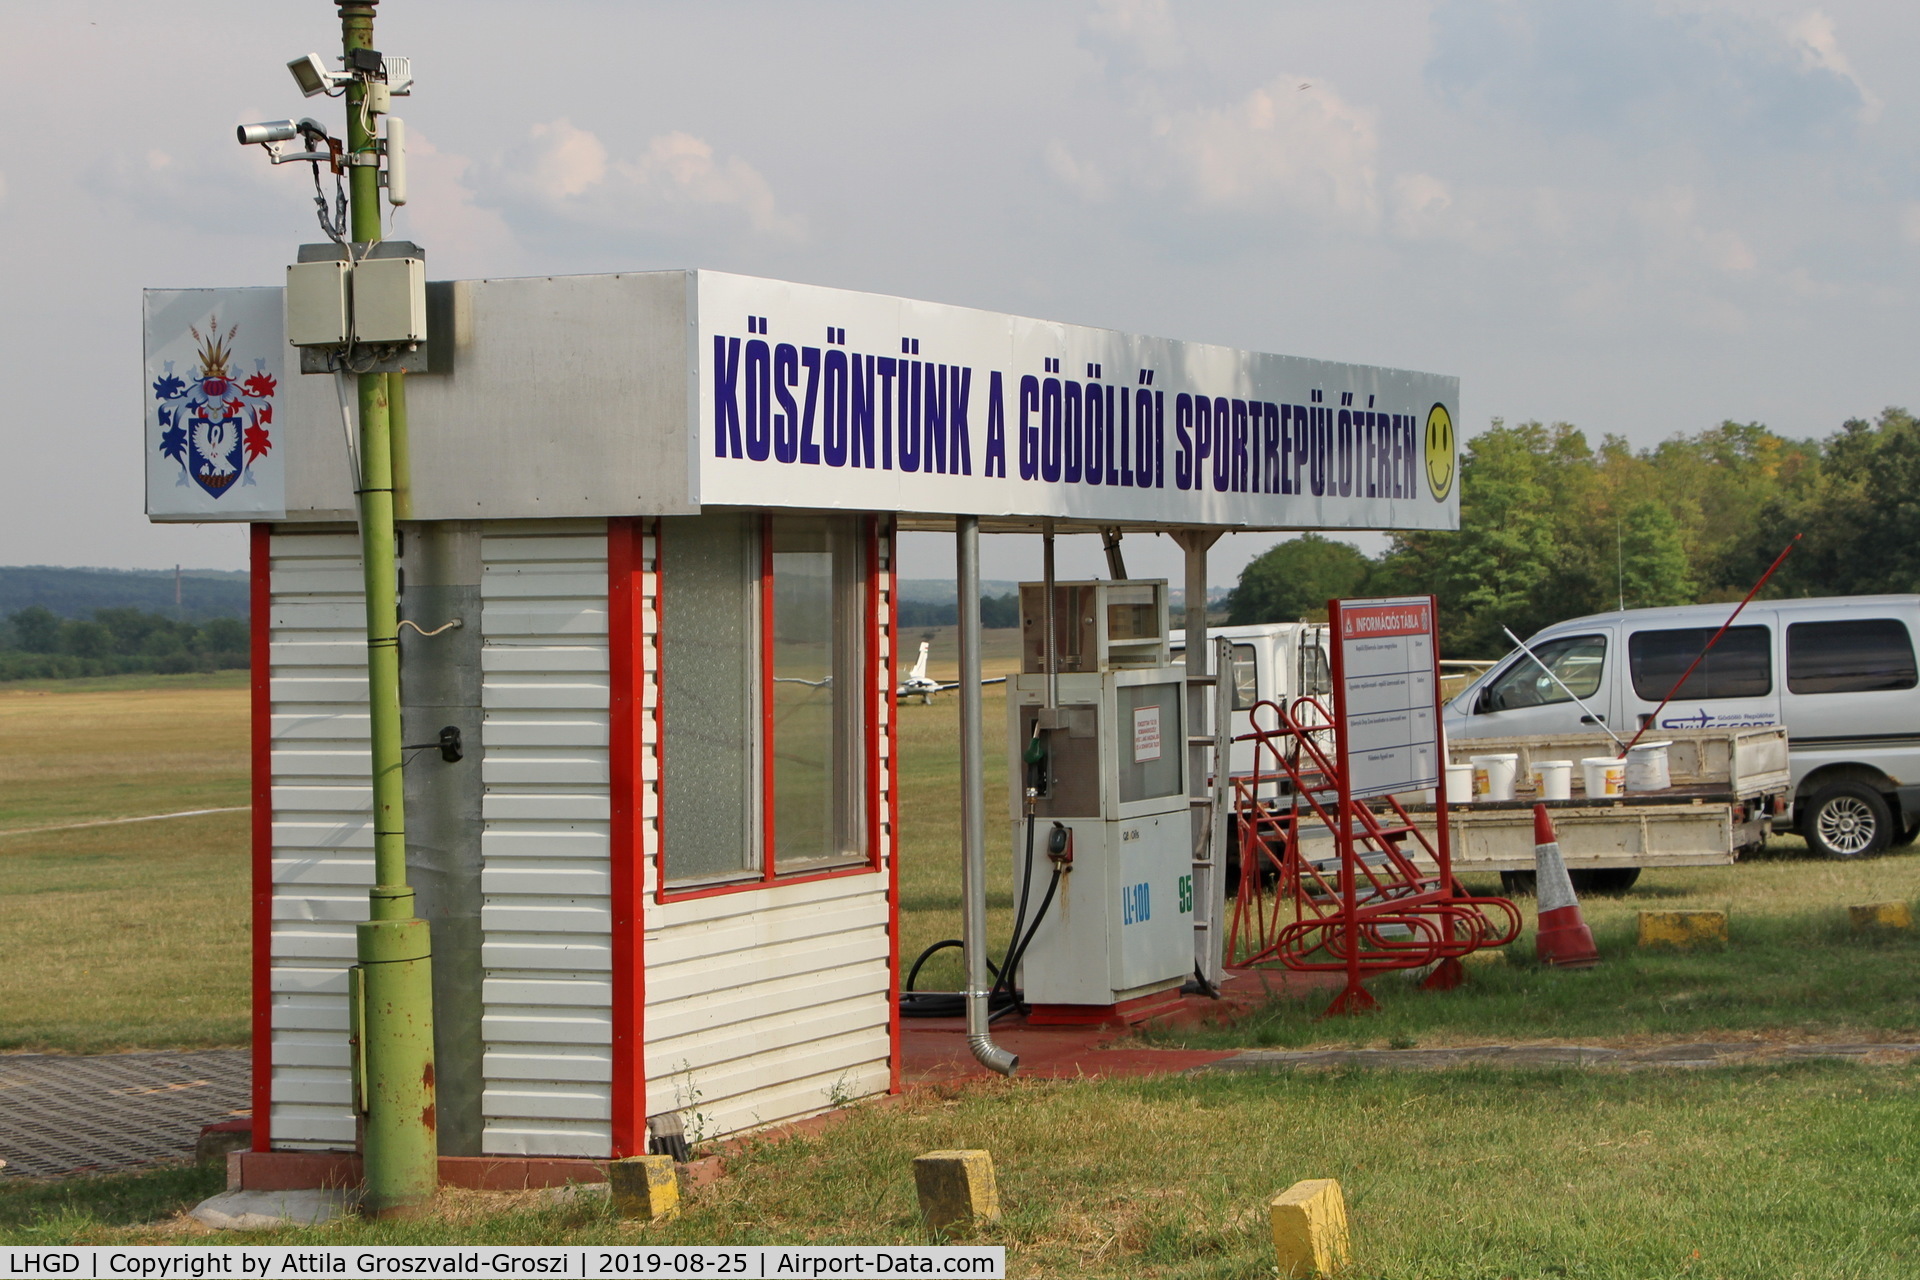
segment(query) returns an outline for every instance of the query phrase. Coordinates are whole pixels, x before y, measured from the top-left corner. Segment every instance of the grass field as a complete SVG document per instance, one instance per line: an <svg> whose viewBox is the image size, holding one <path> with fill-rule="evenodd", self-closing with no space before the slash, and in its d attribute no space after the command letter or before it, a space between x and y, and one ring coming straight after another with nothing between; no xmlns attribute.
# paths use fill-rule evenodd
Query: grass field
<svg viewBox="0 0 1920 1280"><path fill-rule="evenodd" d="M1909 1067L1801 1066L1634 1074L1593 1072L1297 1073L1088 1082L990 1084L912 1095L897 1105L860 1107L826 1132L760 1146L730 1161L728 1178L693 1195L679 1221L653 1228L611 1221L601 1201L448 1194L428 1219L274 1233L275 1244L580 1243L907 1243L926 1239L916 1217L909 1161L930 1148L983 1147L992 1150L1006 1219L980 1240L1008 1247L1010 1275L1248 1280L1273 1274L1263 1201L1301 1177L1337 1176L1347 1195L1355 1241L1354 1278L1522 1277L1894 1280L1920 1270L1920 1162L1912 1158L1912 1117L1920 1071ZM177 1171L63 1187L0 1190L0 1239L15 1243L209 1240L194 1224L165 1216L213 1190L213 1179Z"/></svg>

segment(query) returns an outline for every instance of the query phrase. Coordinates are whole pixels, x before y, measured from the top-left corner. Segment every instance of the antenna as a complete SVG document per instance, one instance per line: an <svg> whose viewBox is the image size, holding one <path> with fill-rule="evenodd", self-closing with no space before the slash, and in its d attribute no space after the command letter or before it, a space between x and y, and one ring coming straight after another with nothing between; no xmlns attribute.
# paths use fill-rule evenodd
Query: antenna
<svg viewBox="0 0 1920 1280"><path fill-rule="evenodd" d="M1624 612L1624 583L1622 527L1621 518L1616 514L1616 557L1618 604L1619 609Z"/></svg>

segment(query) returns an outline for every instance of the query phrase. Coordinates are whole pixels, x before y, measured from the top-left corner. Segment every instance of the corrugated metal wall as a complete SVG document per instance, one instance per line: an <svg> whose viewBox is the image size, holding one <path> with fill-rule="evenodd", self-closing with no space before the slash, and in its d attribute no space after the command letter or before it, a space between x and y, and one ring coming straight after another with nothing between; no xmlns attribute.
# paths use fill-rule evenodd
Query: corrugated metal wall
<svg viewBox="0 0 1920 1280"><path fill-rule="evenodd" d="M484 762L483 923L485 1076L483 1150L488 1154L604 1156L610 1152L611 1021L608 776L609 711L606 533L603 521L489 522L482 540Z"/></svg>
<svg viewBox="0 0 1920 1280"><path fill-rule="evenodd" d="M271 951L273 1098L270 1128L275 1147L351 1147L355 1134L348 1069L345 971L355 958L354 924L365 919L372 876L371 784L367 707L365 624L358 538L352 530L331 527L274 533L271 543L271 659L274 924Z"/></svg>
<svg viewBox="0 0 1920 1280"><path fill-rule="evenodd" d="M603 521L490 522L483 531L483 705L485 1151L490 1154L605 1156L610 1151L611 1040L606 526ZM647 662L635 690L643 712L642 827L647 895L645 922L647 1114L680 1110L702 1138L802 1116L889 1087L889 875L883 871L662 904L653 900L659 835L656 539L644 538L640 625ZM345 979L372 875L364 626L357 535L326 526L273 534L271 586L275 924L272 943L273 1141L276 1147L349 1147L355 1138L347 1067ZM893 858L892 725L887 709L894 641L883 626L873 672L882 718L878 839ZM891 545L880 553L881 617L891 616Z"/></svg>
<svg viewBox="0 0 1920 1280"><path fill-rule="evenodd" d="M660 825L652 820L643 825L647 891L645 923L647 1114L682 1111L692 1137L708 1137L815 1113L846 1099L885 1091L890 1084L889 915L886 871L661 903L655 900ZM882 629L880 661L869 668L882 694L880 786L891 789L892 731L885 694L892 667L892 637ZM647 701L650 707L657 690L658 611L650 606L643 616ZM889 617L892 588L891 547L883 542L880 555L881 617ZM894 855L891 796L882 794L880 839L888 860ZM649 536L643 551L650 600L655 600L655 541ZM646 756L658 760L657 722L650 715L643 726ZM657 769L648 769L648 812L657 812Z"/></svg>

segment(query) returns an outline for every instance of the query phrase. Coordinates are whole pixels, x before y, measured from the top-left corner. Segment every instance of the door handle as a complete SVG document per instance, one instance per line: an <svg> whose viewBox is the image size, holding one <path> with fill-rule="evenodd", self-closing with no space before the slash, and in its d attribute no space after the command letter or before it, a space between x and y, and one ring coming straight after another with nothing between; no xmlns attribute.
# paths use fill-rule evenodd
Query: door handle
<svg viewBox="0 0 1920 1280"><path fill-rule="evenodd" d="M1584 715L1580 717L1580 723L1587 725L1604 724L1605 720L1604 716Z"/></svg>

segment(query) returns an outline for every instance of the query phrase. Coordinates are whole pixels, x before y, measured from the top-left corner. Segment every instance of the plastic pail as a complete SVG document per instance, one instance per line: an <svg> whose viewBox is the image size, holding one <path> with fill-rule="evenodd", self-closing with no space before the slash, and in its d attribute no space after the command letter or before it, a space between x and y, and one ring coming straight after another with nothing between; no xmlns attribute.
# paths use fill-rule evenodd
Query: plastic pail
<svg viewBox="0 0 1920 1280"><path fill-rule="evenodd" d="M1493 801L1509 801L1514 800L1518 761L1518 753L1495 753L1470 756L1475 798Z"/></svg>
<svg viewBox="0 0 1920 1280"><path fill-rule="evenodd" d="M1533 785L1540 800L1570 800L1573 763L1569 760L1544 760L1533 763L1531 770Z"/></svg>
<svg viewBox="0 0 1920 1280"><path fill-rule="evenodd" d="M1594 757L1581 760L1587 797L1592 798L1623 795L1625 791L1626 767L1624 762L1613 757Z"/></svg>
<svg viewBox="0 0 1920 1280"><path fill-rule="evenodd" d="M1626 755L1625 788L1631 792L1644 792L1664 790L1671 786L1668 749L1672 743L1663 741L1635 745Z"/></svg>
<svg viewBox="0 0 1920 1280"><path fill-rule="evenodd" d="M1452 805L1469 805L1474 797L1474 767L1470 764L1447 764L1445 781L1447 804Z"/></svg>

